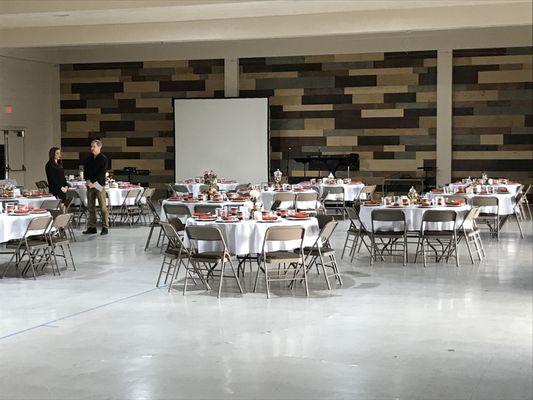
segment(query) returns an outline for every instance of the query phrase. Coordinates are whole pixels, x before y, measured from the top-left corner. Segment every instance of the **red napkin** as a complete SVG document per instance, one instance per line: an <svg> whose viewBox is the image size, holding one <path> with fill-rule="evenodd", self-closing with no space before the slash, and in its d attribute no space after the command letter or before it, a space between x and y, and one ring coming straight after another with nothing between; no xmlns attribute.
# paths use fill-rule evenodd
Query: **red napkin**
<svg viewBox="0 0 533 400"><path fill-rule="evenodd" d="M292 215L292 216L296 218L307 218L309 215L309 213L305 212L298 212Z"/></svg>
<svg viewBox="0 0 533 400"><path fill-rule="evenodd" d="M442 190L435 188L434 188L430 190L432 191L430 192L435 193L442 193Z"/></svg>
<svg viewBox="0 0 533 400"><path fill-rule="evenodd" d="M501 187L497 189L498 193L509 193L508 189L504 187Z"/></svg>
<svg viewBox="0 0 533 400"><path fill-rule="evenodd" d="M41 208L35 208L32 210L38 212L42 212L46 211L45 209Z"/></svg>
<svg viewBox="0 0 533 400"><path fill-rule="evenodd" d="M24 214L28 212L28 210L24 209L18 209L20 210L15 210L14 213L17 214Z"/></svg>
<svg viewBox="0 0 533 400"><path fill-rule="evenodd" d="M277 220L277 217L275 216L263 216L262 219L268 221L272 221Z"/></svg>
<svg viewBox="0 0 533 400"><path fill-rule="evenodd" d="M379 204L379 202L374 200L370 200L368 201L364 201L363 204Z"/></svg>
<svg viewBox="0 0 533 400"><path fill-rule="evenodd" d="M465 201L463 200L450 200L449 199L448 204L453 205L464 205L465 203Z"/></svg>

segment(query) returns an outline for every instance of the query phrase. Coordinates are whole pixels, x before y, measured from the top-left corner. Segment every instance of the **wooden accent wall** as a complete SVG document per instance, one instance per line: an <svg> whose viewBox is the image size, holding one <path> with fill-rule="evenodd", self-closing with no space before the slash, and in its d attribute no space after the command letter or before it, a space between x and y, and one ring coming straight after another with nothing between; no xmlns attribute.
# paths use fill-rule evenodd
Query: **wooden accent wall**
<svg viewBox="0 0 533 400"><path fill-rule="evenodd" d="M453 155L452 168L454 177L479 176L481 171L486 171L489 176L517 178L524 182L533 183L533 56L532 47L517 48L478 49L454 51L453 68Z"/></svg>
<svg viewBox="0 0 533 400"><path fill-rule="evenodd" d="M360 155L360 171L352 174L368 182L381 183L383 177L396 173L416 175L422 173L416 168L435 164L436 138L436 51L406 52L259 58L240 59L240 97L269 97L271 131L272 169L280 168L285 174L289 162L289 175L296 177L303 177L303 164L292 161L293 157L322 154L344 154L354 152ZM319 171L309 171L306 176L318 176Z"/></svg>
<svg viewBox="0 0 533 400"><path fill-rule="evenodd" d="M61 123L64 164L68 172L76 173L88 154L89 144L92 138L101 138L104 145L103 152L111 159L109 169L118 170L124 167L134 167L149 171L150 175L141 178L139 182L152 187L161 187L174 180L174 119L172 98L223 97L224 81L223 60L180 61L157 61L61 65Z"/></svg>

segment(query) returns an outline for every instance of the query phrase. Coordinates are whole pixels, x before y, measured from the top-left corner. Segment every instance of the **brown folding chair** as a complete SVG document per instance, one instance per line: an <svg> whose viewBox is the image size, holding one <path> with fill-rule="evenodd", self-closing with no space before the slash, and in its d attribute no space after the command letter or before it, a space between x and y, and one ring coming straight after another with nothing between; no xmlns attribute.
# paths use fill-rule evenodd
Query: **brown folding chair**
<svg viewBox="0 0 533 400"><path fill-rule="evenodd" d="M406 266L407 260L407 226L404 212L401 210L379 209L373 209L371 215L371 247L370 266L376 259L378 253L382 261L385 256L395 256L402 255L403 259L403 266ZM394 226L388 227L376 227L375 222L398 223L402 224L402 230L394 230Z"/></svg>
<svg viewBox="0 0 533 400"><path fill-rule="evenodd" d="M501 221L500 218L499 205L499 201L498 197L492 196L474 196L472 199L472 206L479 207L495 207L497 212L488 212L482 209L479 214L476 220L477 223L481 223L486 225L489 229L490 234L497 237L497 240L499 240L500 225Z"/></svg>
<svg viewBox="0 0 533 400"><path fill-rule="evenodd" d="M57 257L61 257L65 260L65 265L68 269L68 257L70 259L74 272L76 268L70 246L70 241L67 235L70 224L73 218L73 214L59 214L54 219L51 228L48 232L47 237L49 241L54 263L59 274L59 266L57 261ZM56 249L61 247L62 254L57 254ZM69 257L68 256L66 250L68 251Z"/></svg>
<svg viewBox="0 0 533 400"><path fill-rule="evenodd" d="M264 272L265 278L267 298L270 298L269 282L273 281L291 281L291 288L299 272L302 271L302 279L304 283L306 296L309 296L307 276L307 270L303 250L303 241L305 234L305 228L300 226L272 226L267 229L263 243L262 252L258 258L258 268L255 280L253 292L256 291L260 271ZM295 241L295 249L275 251L268 251L269 244L273 242L287 242L289 241ZM286 266L293 267L293 271ZM281 265L285 266L282 271Z"/></svg>
<svg viewBox="0 0 533 400"><path fill-rule="evenodd" d="M219 276L219 285L217 298L220 298L226 265L229 264L233 274L231 277L236 280L240 293L244 293L242 287L232 261L233 257L230 253L221 232L217 227L211 226L186 226L186 235L190 243L190 250L189 263L193 264L193 268L205 283L208 290L210 290L208 283L210 278ZM199 248L203 241L213 245L217 245L222 249L217 251L200 251ZM186 276L184 294L187 282L187 274ZM217 266L219 268L217 273Z"/></svg>

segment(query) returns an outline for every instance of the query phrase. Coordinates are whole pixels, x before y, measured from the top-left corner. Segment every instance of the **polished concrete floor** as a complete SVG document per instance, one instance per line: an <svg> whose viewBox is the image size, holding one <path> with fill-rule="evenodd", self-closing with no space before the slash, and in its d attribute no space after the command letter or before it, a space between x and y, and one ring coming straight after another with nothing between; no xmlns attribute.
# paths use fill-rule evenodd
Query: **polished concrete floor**
<svg viewBox="0 0 533 400"><path fill-rule="evenodd" d="M507 226L499 242L484 237L488 255L485 262L472 266L463 247L461 268L445 264L432 264L425 268L420 264L377 263L372 269L363 253L352 263L341 262L344 287L328 292L322 279L313 274L309 299L299 288L292 292L278 285L269 301L263 292L238 295L233 284L229 282L220 301L211 293L192 291L185 297L179 292L154 288L161 258L158 250L142 251L147 228L115 228L108 237L85 237L73 246L79 271L64 271L60 277L40 276L36 281L11 277L0 280L0 399L322 399L417 399L528 400L532 398L532 234L529 222L526 239L520 239L515 227ZM344 237L344 225L334 236L339 248ZM251 288L248 275L245 287Z"/></svg>

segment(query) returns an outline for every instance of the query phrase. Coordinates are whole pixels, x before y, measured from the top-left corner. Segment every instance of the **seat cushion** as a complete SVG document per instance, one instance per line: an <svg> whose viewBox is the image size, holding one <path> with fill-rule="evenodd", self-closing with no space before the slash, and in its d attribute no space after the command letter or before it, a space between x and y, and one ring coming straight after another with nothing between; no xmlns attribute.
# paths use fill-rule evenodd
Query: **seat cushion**
<svg viewBox="0 0 533 400"><path fill-rule="evenodd" d="M300 262L301 258L293 251L275 251L273 252L267 252L265 255L265 261L268 263L285 263Z"/></svg>
<svg viewBox="0 0 533 400"><path fill-rule="evenodd" d="M214 251L210 252L204 252L198 253L191 255L191 259L200 261L209 262L213 262L222 260L224 257L224 252L220 251Z"/></svg>
<svg viewBox="0 0 533 400"><path fill-rule="evenodd" d="M335 253L335 250L331 249L332 248L320 247L320 252L320 253L318 248L314 247L304 247L304 254L309 255L317 256L321 253L322 255L326 255L330 254Z"/></svg>

